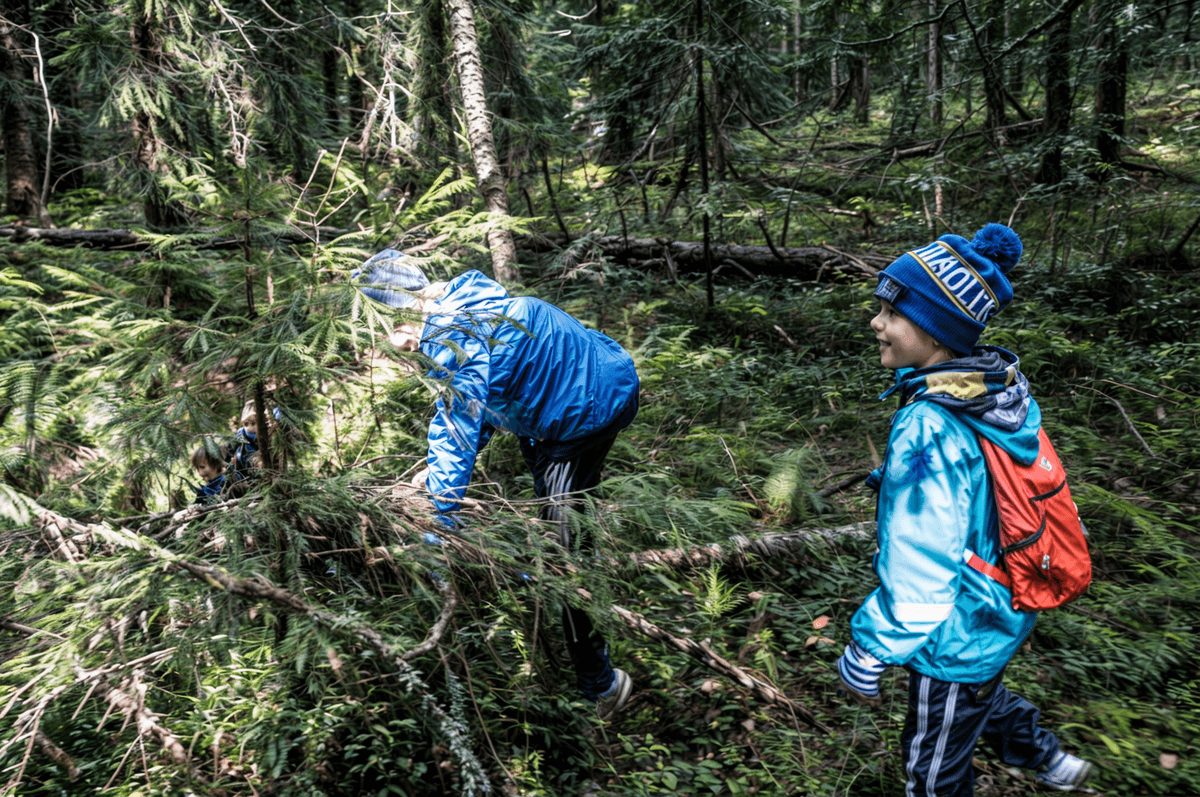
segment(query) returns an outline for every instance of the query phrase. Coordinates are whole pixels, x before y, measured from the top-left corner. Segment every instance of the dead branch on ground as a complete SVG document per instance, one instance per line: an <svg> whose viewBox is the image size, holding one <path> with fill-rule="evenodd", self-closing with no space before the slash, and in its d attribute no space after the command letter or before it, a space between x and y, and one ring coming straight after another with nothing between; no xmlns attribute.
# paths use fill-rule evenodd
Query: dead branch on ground
<svg viewBox="0 0 1200 797"><path fill-rule="evenodd" d="M713 544L688 548L654 549L635 552L625 557L610 557L606 560L614 567L641 569L664 567L675 569L706 568L714 564L723 564L744 568L750 564L753 557L796 559L801 557L814 542L835 543L844 539L873 539L875 533L873 520L834 528L803 529L791 532L770 532L754 539L737 534L724 546Z"/></svg>
<svg viewBox="0 0 1200 797"><path fill-rule="evenodd" d="M813 280L824 272L859 279L872 276L871 272L861 266L861 259L853 259L823 247L777 247L728 244L715 244L710 247L714 263L732 263L739 271L752 277L777 276ZM664 238L628 238L618 235L575 240L568 245L581 250L590 249L636 268L647 268L648 264L670 262L678 273L705 273L703 242L669 240ZM526 237L517 241L522 249L543 252L562 246L567 242L551 237L540 238Z"/></svg>
<svg viewBox="0 0 1200 797"><path fill-rule="evenodd" d="M750 690L762 701L787 709L811 727L830 734L832 730L818 721L810 710L794 702L776 686L755 676L720 656L706 643L675 636L651 622L641 615L614 604L610 609L631 628L668 645L697 659L711 669Z"/></svg>
<svg viewBox="0 0 1200 797"><path fill-rule="evenodd" d="M75 782L81 773L81 769L68 754L59 747L42 731L38 730L34 735L34 741L39 750L60 766L66 770L70 781Z"/></svg>

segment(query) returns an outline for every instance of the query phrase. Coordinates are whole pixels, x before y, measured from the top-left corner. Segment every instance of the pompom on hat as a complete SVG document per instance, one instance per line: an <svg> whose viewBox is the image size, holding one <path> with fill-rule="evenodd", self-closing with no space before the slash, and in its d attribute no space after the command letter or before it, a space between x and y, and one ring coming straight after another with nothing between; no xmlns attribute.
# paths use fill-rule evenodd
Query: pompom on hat
<svg viewBox="0 0 1200 797"><path fill-rule="evenodd" d="M887 301L907 318L938 341L960 355L970 352L992 316L1007 306L1013 297L1012 287L1006 275L1018 262L1024 247L1016 232L1002 224L988 223L970 241L959 235L949 234L928 245L902 255L879 274L879 283L874 295Z"/></svg>
<svg viewBox="0 0 1200 797"><path fill-rule="evenodd" d="M412 294L430 285L430 281L420 268L407 262L404 254L394 249L388 248L377 253L364 262L362 268L351 273L351 280L364 283L357 286L364 295L394 308L414 307L418 302L418 298Z"/></svg>

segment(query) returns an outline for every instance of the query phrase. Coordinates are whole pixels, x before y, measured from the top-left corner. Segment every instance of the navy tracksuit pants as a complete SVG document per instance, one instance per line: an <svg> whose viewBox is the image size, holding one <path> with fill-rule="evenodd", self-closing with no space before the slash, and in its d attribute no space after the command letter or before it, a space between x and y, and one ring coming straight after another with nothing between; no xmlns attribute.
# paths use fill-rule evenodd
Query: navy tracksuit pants
<svg viewBox="0 0 1200 797"><path fill-rule="evenodd" d="M1049 762L1060 746L1057 737L1037 724L1041 711L1030 702L1006 689L998 677L987 685L973 685L941 681L910 670L909 701L901 743L908 779L905 797L968 797L973 794L972 755L977 741L982 737L1005 765L1036 769Z"/></svg>
<svg viewBox="0 0 1200 797"><path fill-rule="evenodd" d="M603 465L615 439L616 431L583 440L566 444L544 443L528 438L521 438L521 450L527 464L533 474L536 497L549 500L540 509L540 519L559 522L562 545L568 552L572 551L566 508L578 505L578 498L571 495L599 485ZM587 612L564 603L562 610L562 625L567 649L576 673L578 685L586 698L593 700L612 686L614 674L609 660L606 641L594 627ZM580 550L587 550L591 548L590 540L580 540Z"/></svg>

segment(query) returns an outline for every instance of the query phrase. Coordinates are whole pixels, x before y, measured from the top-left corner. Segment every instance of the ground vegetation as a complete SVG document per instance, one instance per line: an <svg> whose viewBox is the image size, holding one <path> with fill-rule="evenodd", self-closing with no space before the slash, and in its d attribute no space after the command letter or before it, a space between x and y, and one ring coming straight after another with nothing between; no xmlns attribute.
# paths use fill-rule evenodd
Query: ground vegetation
<svg viewBox="0 0 1200 797"><path fill-rule="evenodd" d="M854 705L837 694L836 666L854 610L872 586L873 498L861 483L885 447L892 408L869 328L875 272L904 250L999 220L1026 241L1012 304L983 339L1020 353L1090 533L1096 581L1080 601L1046 614L1006 674L1073 751L1096 763L1095 790L1115 795L1187 793L1200 778L1197 549L1200 544L1200 238L1200 112L1194 3L826 3L724 0L629 2L285 3L16 3L0 15L6 213L0 224L0 792L13 795L890 794L904 787L897 742L905 710L905 673L885 675L882 709ZM437 383L387 336L402 316L363 299L350 274L382 246L402 248L436 279L477 267L565 309L633 352L642 380L641 412L611 452L605 483L571 522L598 541L594 558L567 558L542 521L515 439L497 435L479 462L462 533L435 547L427 501L414 487ZM574 690L554 619L563 599L587 601L638 688L623 714L604 724ZM229 444L248 400L264 432L263 468L243 495L195 507L191 450ZM1027 794L1033 781L979 753L974 766L980 795Z"/></svg>

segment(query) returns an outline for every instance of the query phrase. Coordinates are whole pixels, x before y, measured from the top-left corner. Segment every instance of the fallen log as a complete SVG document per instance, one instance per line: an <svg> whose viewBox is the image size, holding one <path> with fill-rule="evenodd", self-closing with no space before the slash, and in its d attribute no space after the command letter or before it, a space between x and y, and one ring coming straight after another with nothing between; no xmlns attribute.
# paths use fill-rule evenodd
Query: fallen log
<svg viewBox="0 0 1200 797"><path fill-rule="evenodd" d="M162 716L147 707L145 698L150 685L143 681L143 673L135 669L121 680L117 686L102 680L97 683L100 693L112 707L124 714L128 720L132 720L139 736L155 743L170 756L175 765L184 770L191 777L204 781L195 771L191 758L181 740L164 722ZM86 679L87 671L77 666L78 679L81 683Z"/></svg>
<svg viewBox="0 0 1200 797"><path fill-rule="evenodd" d="M710 244L712 263L719 264L714 272L731 269L751 277L770 276L814 280L839 276L854 278L872 277L877 272L861 260L824 246L806 247L773 247L765 245ZM520 249L541 253L568 246L584 255L589 251L598 252L615 261L637 267L647 264L666 264L671 274L704 273L705 267L703 242L672 240L665 238L629 238L619 235L607 235L568 241L549 237L539 238L527 237L517 242Z"/></svg>
<svg viewBox="0 0 1200 797"><path fill-rule="evenodd" d="M38 749L66 771L71 782L76 781L82 773L81 769L68 754L57 745L42 731L38 730L34 735L34 741Z"/></svg>
<svg viewBox="0 0 1200 797"><path fill-rule="evenodd" d="M90 230L71 228L43 228L20 225L2 225L0 229L0 238L9 238L15 243L38 241L52 246L75 247L109 250L143 250L160 245L165 235L155 235L127 229L102 229ZM259 230L251 235L252 246L295 245L326 243L355 231L329 228L308 229L295 227L284 227ZM223 235L213 230L190 230L184 232L168 234L172 239L199 249L230 250L243 247L244 237Z"/></svg>
<svg viewBox="0 0 1200 797"><path fill-rule="evenodd" d="M875 276L877 269L865 261L873 258L863 255L855 256L827 247L773 247L764 245L714 244L710 246L715 274L727 271L752 278L767 276L819 281L836 277L862 278ZM576 240L569 243L563 238L527 236L518 240L518 248L541 255L568 245L598 252L616 261L638 268L664 267L672 275L705 273L703 242L671 241L665 238L633 238L611 235ZM115 250L142 251L162 244L160 238L129 229L56 229L5 225L0 227L0 236L15 243L40 242L52 246ZM263 230L250 238L252 247L325 244L354 231L323 228L314 231L298 228ZM208 250L234 250L244 246L244 238L220 235L213 231L191 231L172 236L178 243ZM887 266L882 260L877 267Z"/></svg>
<svg viewBox="0 0 1200 797"><path fill-rule="evenodd" d="M912 158L933 156L943 149L948 143L981 137L995 137L1018 138L1041 130L1043 119L1037 118L987 130L975 130L902 146L895 144L884 144L880 146L880 152L867 157L857 159L853 162L883 158L890 158L893 162Z"/></svg>
<svg viewBox="0 0 1200 797"><path fill-rule="evenodd" d="M664 567L675 570L705 568L718 563L744 568L752 558L777 558L794 559L801 556L813 542L835 543L843 539L873 539L875 535L875 521L867 521L834 528L807 529L790 532L769 532L753 539L740 535L733 536L727 545L714 544L689 548L651 549L630 553L627 558L609 557L610 565L640 570L656 567Z"/></svg>
<svg viewBox="0 0 1200 797"><path fill-rule="evenodd" d="M265 601L286 612L306 617L315 624L373 651L388 665L392 675L421 698L423 709L444 735L451 753L461 766L460 773L471 787L463 790L467 793L481 793L488 790L486 773L470 747L461 725L435 698L420 674L408 661L409 655L396 649L380 632L370 625L321 608L298 594L274 585L262 577L240 578L215 565L182 557L125 528L86 524L40 506L30 500L34 527L40 531L52 555L73 564L85 560L87 546L99 540L130 549L147 551L150 555L167 562L167 572L183 572L209 586L252 601ZM175 761L195 778L189 757L176 737L164 728L154 713L144 709L144 700L129 698L130 685L143 697L147 688L135 670L132 676L126 674L120 686L102 685L102 692L114 706L136 721L139 735L157 740ZM430 650L439 643L446 630L457 599L449 584L441 587L447 601L426 640L414 649L418 653ZM96 670L91 675L122 669L127 671L139 661L116 664L109 670Z"/></svg>

